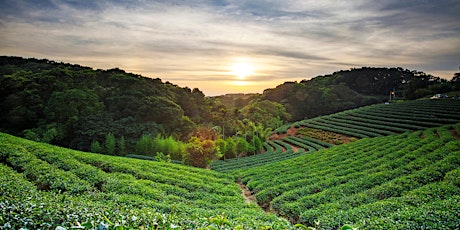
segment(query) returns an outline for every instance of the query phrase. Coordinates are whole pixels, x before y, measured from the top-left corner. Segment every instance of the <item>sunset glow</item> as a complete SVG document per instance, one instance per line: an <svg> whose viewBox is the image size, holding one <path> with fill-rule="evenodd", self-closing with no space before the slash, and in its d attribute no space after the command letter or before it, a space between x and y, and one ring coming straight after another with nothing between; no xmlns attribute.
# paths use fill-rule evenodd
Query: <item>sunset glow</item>
<svg viewBox="0 0 460 230"><path fill-rule="evenodd" d="M407 69L423 71L449 80L458 69L460 57L459 1L446 0L428 1L411 0L403 1L394 0L382 1L375 0L354 2L326 0L320 1L309 0L263 1L181 1L177 0L165 1L122 1L118 0L96 1L40 1L32 0L12 1L0 0L0 55L42 58L103 69L118 68L148 77L161 79L183 87L197 87L209 96L230 93L240 93L239 88L223 85L237 80L255 82L250 90L255 93L262 93L266 86L275 87L285 81L299 81L341 70L366 66L373 67L401 67Z"/></svg>
<svg viewBox="0 0 460 230"><path fill-rule="evenodd" d="M246 79L244 78L251 74L253 73L253 69L249 64L245 63L237 63L232 66L232 73L236 75L241 80Z"/></svg>

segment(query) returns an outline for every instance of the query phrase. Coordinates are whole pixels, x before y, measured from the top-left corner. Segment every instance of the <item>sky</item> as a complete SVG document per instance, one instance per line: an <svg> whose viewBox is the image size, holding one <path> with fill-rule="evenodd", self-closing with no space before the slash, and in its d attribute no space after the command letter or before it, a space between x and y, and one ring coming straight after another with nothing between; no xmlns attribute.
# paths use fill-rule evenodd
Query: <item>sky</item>
<svg viewBox="0 0 460 230"><path fill-rule="evenodd" d="M100 69L118 68L148 77L161 79L183 87L198 88L208 96L222 95L228 93L262 93L264 89L273 88L286 81L299 81L341 70L363 67L400 67L412 70L417 70L450 80L460 70L460 0L277 0L93 0L0 0L0 55L42 58Z"/></svg>

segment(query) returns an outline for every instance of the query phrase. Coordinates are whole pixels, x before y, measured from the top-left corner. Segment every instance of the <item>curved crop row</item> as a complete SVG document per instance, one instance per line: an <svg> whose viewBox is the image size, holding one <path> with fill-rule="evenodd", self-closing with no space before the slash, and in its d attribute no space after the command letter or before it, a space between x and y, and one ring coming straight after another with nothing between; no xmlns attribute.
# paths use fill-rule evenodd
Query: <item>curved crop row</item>
<svg viewBox="0 0 460 230"><path fill-rule="evenodd" d="M284 139L286 142L290 142L294 144L305 145L303 146L314 148L314 150L320 150L326 147L330 147L331 146L327 145L329 143L323 143L319 144L320 141L315 140L310 138L289 137L288 137Z"/></svg>
<svg viewBox="0 0 460 230"><path fill-rule="evenodd" d="M319 117L298 122L302 126L324 130L361 138L382 136L424 129L432 127L437 127L446 124L452 124L460 122L460 102L455 100L445 100L441 101L435 100L420 100L400 103L373 105L346 111L330 115Z"/></svg>
<svg viewBox="0 0 460 230"><path fill-rule="evenodd" d="M171 229L176 228L187 229L258 228L289 229L293 227L285 220L264 212L259 207L245 203L240 190L233 177L214 171L195 168L181 165L102 155L71 150L26 140L0 133L0 209L1 213L0 226L15 229L25 228L32 229L55 229L59 226L66 228L105 229L118 229L117 226L132 229Z"/></svg>
<svg viewBox="0 0 460 230"><path fill-rule="evenodd" d="M313 128L320 129L337 133L345 134L346 135L353 136L361 138L374 137L381 136L381 135L369 132L359 130L354 128L339 126L322 122L318 119L316 120L307 120L301 123L302 125L303 126Z"/></svg>
<svg viewBox="0 0 460 230"><path fill-rule="evenodd" d="M460 209L460 178L460 142L457 138L460 131L460 122L459 124L427 129L427 130L375 138L369 138L319 151L315 154L304 155L298 158L246 170L240 172L241 181L256 195L257 202L261 205L267 206L273 211L294 221L313 226L320 221L322 229L336 229L345 224L350 224L361 229L399 229L403 228L418 229L428 227L435 229L457 229L460 225L457 214Z"/></svg>
<svg viewBox="0 0 460 230"><path fill-rule="evenodd" d="M321 122L334 125L339 127L348 128L352 128L356 130L356 132L364 133L365 134L370 136L371 137L382 136L395 134L395 132L388 131L385 129L381 129L378 127L370 127L366 124L361 124L346 122L336 118L328 116L324 116L326 117L322 117Z"/></svg>
<svg viewBox="0 0 460 230"><path fill-rule="evenodd" d="M291 145L280 140L274 140L273 142L279 145L280 146L282 146L284 151L283 152L283 153L288 154L292 154L294 151L292 145Z"/></svg>
<svg viewBox="0 0 460 230"><path fill-rule="evenodd" d="M283 139L286 142L288 142L299 147L304 149L305 150L311 151L315 151L318 149L314 147L309 143L306 143L298 140L293 137L288 137Z"/></svg>
<svg viewBox="0 0 460 230"><path fill-rule="evenodd" d="M340 123L344 123L356 126L361 126L361 128L365 128L373 132L379 132L384 135L391 135L397 133L401 133L406 132L412 130L397 127L392 125L383 125L372 123L372 121L368 122L364 122L351 119L350 120L350 116L340 117L331 117L333 116L325 118L328 120Z"/></svg>
<svg viewBox="0 0 460 230"><path fill-rule="evenodd" d="M266 142L268 146L269 143L275 150L260 154L253 155L241 158L236 158L225 160L214 161L211 167L214 170L221 172L226 172L234 170L241 170L250 168L264 165L276 162L282 161L296 157L306 153L306 151L302 149L297 151L298 152L293 153L292 146L285 146L291 148L290 151L283 151L281 144L285 144L284 142L280 143L278 141L274 142Z"/></svg>

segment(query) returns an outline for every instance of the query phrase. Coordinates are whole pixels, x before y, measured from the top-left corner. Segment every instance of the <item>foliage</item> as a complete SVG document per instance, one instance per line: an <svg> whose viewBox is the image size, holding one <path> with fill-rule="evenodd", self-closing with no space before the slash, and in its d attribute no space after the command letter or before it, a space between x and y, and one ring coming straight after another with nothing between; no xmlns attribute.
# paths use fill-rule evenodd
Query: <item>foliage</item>
<svg viewBox="0 0 460 230"><path fill-rule="evenodd" d="M120 139L119 138L118 147L120 155L122 155L122 156L126 155L127 151L126 153L126 144L124 136L122 135Z"/></svg>
<svg viewBox="0 0 460 230"><path fill-rule="evenodd" d="M99 142L100 141L93 141L91 144L91 152L96 153L103 153L103 148Z"/></svg>
<svg viewBox="0 0 460 230"><path fill-rule="evenodd" d="M445 124L453 124L460 121L460 101L456 100L418 100L399 103L383 104L368 106L320 117L305 120L298 122L301 126L309 128L318 129L360 138L375 137L385 135L389 135L439 126Z"/></svg>
<svg viewBox="0 0 460 230"><path fill-rule="evenodd" d="M20 229L143 229L286 229L294 228L287 221L265 212L257 206L246 204L241 196L241 191L232 177L217 172L169 163L133 159L81 152L30 141L0 133L0 209L1 215L0 224L3 228Z"/></svg>
<svg viewBox="0 0 460 230"><path fill-rule="evenodd" d="M356 69L338 71L328 75L315 77L309 80L304 80L300 82L287 82L272 89L268 89L264 91L262 98L282 104L288 113L292 115L292 120L300 120L329 114L354 108L377 103L389 100L389 96L392 91L396 94L391 99L402 99L411 100L439 93L445 93L454 90L456 84L458 85L454 79L450 82L428 74L418 71L412 71L401 68L378 68L364 67Z"/></svg>
<svg viewBox="0 0 460 230"><path fill-rule="evenodd" d="M366 138L350 143L320 150L313 154L305 154L290 160L280 161L256 167L250 167L231 173L237 173L249 190L254 191L258 204L268 206L269 210L300 224L317 228L317 223L321 223L319 229L337 229L341 226L348 225L362 229L419 229L423 228L440 229L455 229L459 227L458 217L460 193L458 185L458 169L460 165L460 145L457 134L460 130L460 123L450 125L440 126L424 130L373 138Z"/></svg>
<svg viewBox="0 0 460 230"><path fill-rule="evenodd" d="M153 152L152 140L151 142L152 138L150 135L142 135L142 136L138 141L136 144L136 154L149 156L153 156L154 150Z"/></svg>
<svg viewBox="0 0 460 230"><path fill-rule="evenodd" d="M198 89L181 88L169 83L164 83L159 79L152 79L133 74L127 73L120 69L96 70L81 66L55 62L47 60L29 59L2 56L0 60L0 107L2 112L0 116L0 129L16 135L25 135L31 139L83 150L89 150L93 141L104 142L107 135L112 133L119 137L123 136L125 140L125 152L134 152L136 143L144 133L153 136L160 134L166 136L173 135L177 138L182 138L186 139L193 130L196 123L203 122L210 112L209 102Z"/></svg>
<svg viewBox="0 0 460 230"><path fill-rule="evenodd" d="M147 156L154 157L160 154L162 155L169 156L172 160L183 161L187 158L188 153L186 151L186 144L176 139L171 136L164 138L160 135L155 136L157 137L152 137L149 135L143 135L136 144L136 154L141 155Z"/></svg>
<svg viewBox="0 0 460 230"><path fill-rule="evenodd" d="M104 143L106 151L107 154L111 155L115 155L116 147L116 141L115 137L113 133L108 133L106 136L105 142Z"/></svg>
<svg viewBox="0 0 460 230"><path fill-rule="evenodd" d="M225 151L223 151L223 154L224 158L228 159L232 158L236 158L237 157L237 153L236 144L234 138L230 137L225 140Z"/></svg>
<svg viewBox="0 0 460 230"><path fill-rule="evenodd" d="M241 111L242 115L254 123L259 124L266 128L274 129L281 125L286 121L290 120L290 115L286 111L283 105L279 104L279 103L267 100L260 101L258 100L252 100L249 104L242 108Z"/></svg>
<svg viewBox="0 0 460 230"><path fill-rule="evenodd" d="M212 160L216 158L217 153L217 146L215 146L215 144L213 140L208 139L204 139L195 136L195 137L190 138L192 139L187 143L187 147L188 157L187 162L191 165L197 167L205 168L206 167L210 164Z"/></svg>

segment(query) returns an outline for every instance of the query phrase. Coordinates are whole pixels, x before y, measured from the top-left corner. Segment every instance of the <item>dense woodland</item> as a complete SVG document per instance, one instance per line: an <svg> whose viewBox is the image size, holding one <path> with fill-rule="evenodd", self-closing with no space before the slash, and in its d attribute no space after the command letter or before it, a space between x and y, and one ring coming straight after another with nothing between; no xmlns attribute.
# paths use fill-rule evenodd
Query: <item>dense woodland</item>
<svg viewBox="0 0 460 230"><path fill-rule="evenodd" d="M2 56L0 60L0 131L34 140L71 148L114 155L136 154L175 160L194 165L204 167L214 158L231 158L244 154L254 154L263 150L262 143L272 130L287 122L323 115L389 100L389 95L394 92L392 99L412 99L460 90L460 72L450 82L421 72L406 70L399 68L363 68L336 72L332 74L298 82L287 82L272 89L265 90L263 94L239 94L214 97L207 97L198 89L182 88L157 78L153 79L115 69L103 70L47 60L30 59Z"/></svg>
<svg viewBox="0 0 460 230"><path fill-rule="evenodd" d="M378 68L365 67L358 69L344 70L336 72L330 75L316 77L310 80L304 80L300 82L287 82L272 89L265 90L262 98L283 104L294 121L320 116L367 105L384 102L390 100L390 95L392 100L411 100L431 96L435 94L451 92L460 90L460 73L456 73L454 77L451 81L437 77L418 71L412 71L401 68Z"/></svg>

